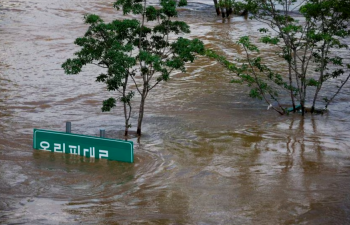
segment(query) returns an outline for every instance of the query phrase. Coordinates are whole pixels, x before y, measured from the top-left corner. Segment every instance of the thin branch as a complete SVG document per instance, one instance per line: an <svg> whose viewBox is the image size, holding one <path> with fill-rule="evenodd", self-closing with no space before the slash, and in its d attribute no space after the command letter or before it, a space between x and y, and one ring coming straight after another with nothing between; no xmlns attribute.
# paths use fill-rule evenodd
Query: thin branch
<svg viewBox="0 0 350 225"><path fill-rule="evenodd" d="M255 81L260 92L262 96L267 104L272 106L273 109L281 115L283 115L283 112L281 112L273 106L272 105L268 99L266 97L264 93L259 84L259 82L253 66L251 63L249 54L246 47L243 44L243 47L246 53L249 65L251 69L255 79Z"/></svg>
<svg viewBox="0 0 350 225"><path fill-rule="evenodd" d="M136 81L133 75L135 70L131 71L133 72L129 72L129 75L132 79L139 94L141 94L141 90L139 89Z"/></svg>
<svg viewBox="0 0 350 225"><path fill-rule="evenodd" d="M338 95L338 94L341 90L345 84L346 84L350 77L350 74L349 74L346 79L338 89L336 93L333 95L329 101L328 100L326 105L325 106L326 110L327 109L329 104L332 102L336 95Z"/></svg>
<svg viewBox="0 0 350 225"><path fill-rule="evenodd" d="M95 63L91 62L90 64L98 66L102 68L106 68L105 69L109 67L107 66L103 66L100 64Z"/></svg>

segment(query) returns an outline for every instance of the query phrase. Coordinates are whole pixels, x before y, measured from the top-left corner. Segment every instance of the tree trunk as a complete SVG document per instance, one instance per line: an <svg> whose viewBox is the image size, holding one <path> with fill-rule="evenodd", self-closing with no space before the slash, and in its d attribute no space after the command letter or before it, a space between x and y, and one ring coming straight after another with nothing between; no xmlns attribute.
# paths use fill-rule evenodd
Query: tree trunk
<svg viewBox="0 0 350 225"><path fill-rule="evenodd" d="M141 128L143 119L144 111L144 107L147 94L147 92L146 87L145 87L142 92L140 105L139 112L138 122L137 129L137 135L141 136Z"/></svg>
<svg viewBox="0 0 350 225"><path fill-rule="evenodd" d="M325 106L325 109L327 109L329 104L332 102L335 97L336 96L337 96L345 84L346 84L350 77L350 76L349 74L344 82L343 81L340 87L338 89L336 93L332 96L330 100L328 100Z"/></svg>
<svg viewBox="0 0 350 225"><path fill-rule="evenodd" d="M244 10L241 14L240 12L240 16L244 16L244 17L248 16L248 11L249 10L245 9Z"/></svg>
<svg viewBox="0 0 350 225"><path fill-rule="evenodd" d="M296 111L294 97L292 86L293 82L292 81L292 67L290 61L289 64L289 78L290 90L291 88L290 93L292 102L293 112L295 113Z"/></svg>
<svg viewBox="0 0 350 225"><path fill-rule="evenodd" d="M127 136L128 135L129 121L127 114L127 106L125 102L122 104L124 105L124 109L125 123L125 134L123 135Z"/></svg>
<svg viewBox="0 0 350 225"><path fill-rule="evenodd" d="M226 17L229 18L230 18L230 16L233 12L233 11L232 7L226 9L226 15L227 13Z"/></svg>
<svg viewBox="0 0 350 225"><path fill-rule="evenodd" d="M321 87L317 87L317 89L316 89L312 105L311 109L311 113L313 113L315 109L316 100L319 92L321 89ZM319 86L321 86L320 84Z"/></svg>
<svg viewBox="0 0 350 225"><path fill-rule="evenodd" d="M221 14L220 9L218 5L218 4L217 0L212 0L214 1L214 5L216 10L217 15L219 16Z"/></svg>
<svg viewBox="0 0 350 225"><path fill-rule="evenodd" d="M125 125L125 131L124 135L125 137L128 136L129 122L131 110L130 108L129 111L130 109L129 113L129 117L127 111L126 93L126 92L128 81L128 77L129 79L128 75L125 79L125 84L123 86L123 90L122 94L125 99L123 102L124 109Z"/></svg>
<svg viewBox="0 0 350 225"><path fill-rule="evenodd" d="M315 93L311 110L311 113L313 113L315 109L315 106L316 100L318 96L320 90L321 90L324 79L324 73L326 66L325 61L326 55L325 51L328 51L329 48L325 49L326 48L326 44L325 42L322 48L321 61L322 59L321 65L320 76L319 78L317 87Z"/></svg>
<svg viewBox="0 0 350 225"><path fill-rule="evenodd" d="M301 81L302 85L302 89L303 89L302 91L301 102L302 116L306 115L305 114L305 107L306 93L306 89L307 85L306 87L305 75L304 75Z"/></svg>
<svg viewBox="0 0 350 225"><path fill-rule="evenodd" d="M304 102L302 99L301 104L302 116L306 115L305 114L305 109Z"/></svg>
<svg viewBox="0 0 350 225"><path fill-rule="evenodd" d="M125 131L124 136L127 137L128 135L128 128L126 128Z"/></svg>
<svg viewBox="0 0 350 225"><path fill-rule="evenodd" d="M221 10L221 14L223 19L227 18L226 17L226 12L225 8L222 7Z"/></svg>

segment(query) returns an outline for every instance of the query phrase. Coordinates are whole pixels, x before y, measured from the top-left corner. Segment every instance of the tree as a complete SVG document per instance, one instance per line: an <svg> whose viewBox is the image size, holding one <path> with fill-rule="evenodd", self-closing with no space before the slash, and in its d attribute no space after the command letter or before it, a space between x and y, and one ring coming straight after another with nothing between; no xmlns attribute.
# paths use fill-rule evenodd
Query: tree
<svg viewBox="0 0 350 225"><path fill-rule="evenodd" d="M184 21L172 21L172 19L178 15L176 10L177 6L181 7L187 5L187 0L179 0L178 4L173 0L160 0L160 7L158 10L153 6L148 6L146 0L119 0L114 4L117 9L122 8L124 14L132 13L141 16L138 29L136 31L138 34L133 45L138 49L138 53L134 58L137 62L137 67L133 67L135 71L130 77L135 84L137 92L141 95L137 129L137 134L141 136L141 128L144 115L145 102L150 91L163 81L168 81L172 72L178 70L186 72L185 63L194 61L196 54L204 54L204 45L200 40L196 39L190 40L185 38L179 37L175 40L171 42L171 35L177 35L190 32L189 26ZM137 76L141 78L141 86L137 81ZM148 28L146 25L147 21L149 24Z"/></svg>
<svg viewBox="0 0 350 225"><path fill-rule="evenodd" d="M233 13L233 8L232 10L234 2L233 0L219 0L218 6L219 6L221 10L222 18L225 19L225 18L229 19L231 14Z"/></svg>
<svg viewBox="0 0 350 225"><path fill-rule="evenodd" d="M221 14L219 4L218 6L218 1L217 0L213 0L217 15L218 16Z"/></svg>
<svg viewBox="0 0 350 225"><path fill-rule="evenodd" d="M194 61L196 54L204 54L204 45L200 40L196 39L191 40L180 37L174 40L172 38L180 34L190 32L189 26L185 22L172 20L177 14L176 8L187 4L186 0L181 0L177 3L173 0L161 0L159 9L153 6L148 6L146 0L117 0L114 5L117 9L122 8L124 15L131 13L136 15L140 15L140 19L123 20L123 21L116 20L110 23L106 24L96 15L92 15L86 16L85 22L91 25L83 38L79 38L74 42L83 48L74 55L78 56L74 59L69 59L62 65L67 74L75 74L80 72L82 67L87 64L93 64L107 69L107 73L99 75L96 81L106 83L108 91L119 91L121 95L120 99L123 103L124 107L125 125L125 135L130 126L129 121L131 113L131 101L135 92L141 94L137 128L137 134L141 136L141 130L146 99L151 90L163 81L168 81L172 72L177 71L186 72L185 63ZM109 98L103 102L102 110L107 111L116 106L116 98ZM130 90L131 86L128 83L134 83L135 91Z"/></svg>
<svg viewBox="0 0 350 225"><path fill-rule="evenodd" d="M245 8L245 4L241 3L243 2L232 0L218 0L220 1L214 0L214 5L218 16L221 14L224 22L225 19L230 19L231 14L235 13L236 14L243 16L246 16L248 12L249 11Z"/></svg>
<svg viewBox="0 0 350 225"><path fill-rule="evenodd" d="M128 85L129 79L135 72L132 68L136 65L136 61L133 56L136 31L140 24L135 20L122 20L124 21L115 20L110 23L105 23L98 15L85 15L85 23L90 25L84 36L76 39L74 43L82 48L81 50L75 53L76 58L66 60L66 62L62 64L62 66L67 74L77 74L81 72L83 66L90 64L98 66L106 70L106 72L98 75L95 81L105 83L108 91L117 91L121 95L117 98L123 103L124 110L125 126L125 136L127 136L130 125L129 121L130 119L132 107L131 106L131 100L134 95L133 91L129 89ZM117 99L112 97L103 101L102 111L109 111L116 106Z"/></svg>
<svg viewBox="0 0 350 225"><path fill-rule="evenodd" d="M342 43L342 39L349 37L350 31L348 27L350 20L350 0L305 0L301 5L295 0L245 0L246 6L251 13L253 18L267 24L269 28L263 28L259 30L263 35L260 40L264 44L271 45L273 49L277 49L276 53L286 62L286 75L273 72L269 67L263 64L263 58L255 55L259 52L258 48L250 42L249 37L243 37L237 43L244 48L246 63L240 64L230 62L211 51L208 55L219 60L239 76L234 82L248 83L252 88L250 96L263 99L282 115L286 112L278 100L280 94L284 91L288 91L293 111L297 109L295 101L299 101L300 107L304 116L307 98L311 96L311 112L315 112L316 101L325 82L335 83L340 79L341 85L336 86L333 96L324 97L326 109L349 79L350 75L344 75L350 66L344 63L342 57L335 55L338 49L347 48L346 44ZM297 8L303 17L299 20L291 15Z"/></svg>

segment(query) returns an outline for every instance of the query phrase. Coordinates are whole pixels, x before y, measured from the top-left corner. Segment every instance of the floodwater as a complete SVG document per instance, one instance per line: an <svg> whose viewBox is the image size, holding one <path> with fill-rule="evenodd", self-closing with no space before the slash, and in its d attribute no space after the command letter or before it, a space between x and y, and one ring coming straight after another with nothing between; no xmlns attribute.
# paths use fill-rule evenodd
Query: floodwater
<svg viewBox="0 0 350 225"><path fill-rule="evenodd" d="M77 50L73 43L74 39L82 35L86 29L83 20L84 13L97 13L107 20L124 17L112 7L111 1L101 0L0 0L0 224L227 224L350 224L350 129L349 87L345 88L325 115L308 115L303 120L299 115L281 116L268 110L265 103L247 97L247 88L229 82L233 75L224 70L216 62L202 57L188 67L188 73L174 75L170 81L156 88L148 99L141 140L131 137L135 147L135 163L131 164L32 150L32 138L33 128L65 131L65 121L71 121L73 133L99 136L99 128L105 128L109 138L122 138L123 118L121 107L105 114L101 112L101 102L114 94L106 91L103 85L94 81L98 70L94 67L86 67L82 74L71 76L65 75L60 65ZM201 4L191 4L188 11L183 11L180 17L190 24L192 32L188 37L202 39L207 46L233 57L238 55L237 48L234 44L238 37L247 34L257 38L256 30L261 24L238 17L233 18L229 23L222 23L212 7ZM132 129L136 129L136 109L132 118ZM271 58L270 64L276 68L282 66ZM325 93L331 92L325 87Z"/></svg>

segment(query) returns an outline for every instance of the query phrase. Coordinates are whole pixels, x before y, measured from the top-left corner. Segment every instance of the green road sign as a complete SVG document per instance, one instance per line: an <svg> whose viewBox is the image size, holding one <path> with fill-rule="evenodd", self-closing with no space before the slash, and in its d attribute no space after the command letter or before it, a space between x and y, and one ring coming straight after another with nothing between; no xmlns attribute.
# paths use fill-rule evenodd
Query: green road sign
<svg viewBox="0 0 350 225"><path fill-rule="evenodd" d="M34 129L33 138L33 148L35 149L48 151L62 153L70 154L79 155L87 157L100 158L119 161L128 162L133 163L133 142L129 141L116 140L116 139L101 138L92 136L82 135L60 132L45 130Z"/></svg>

